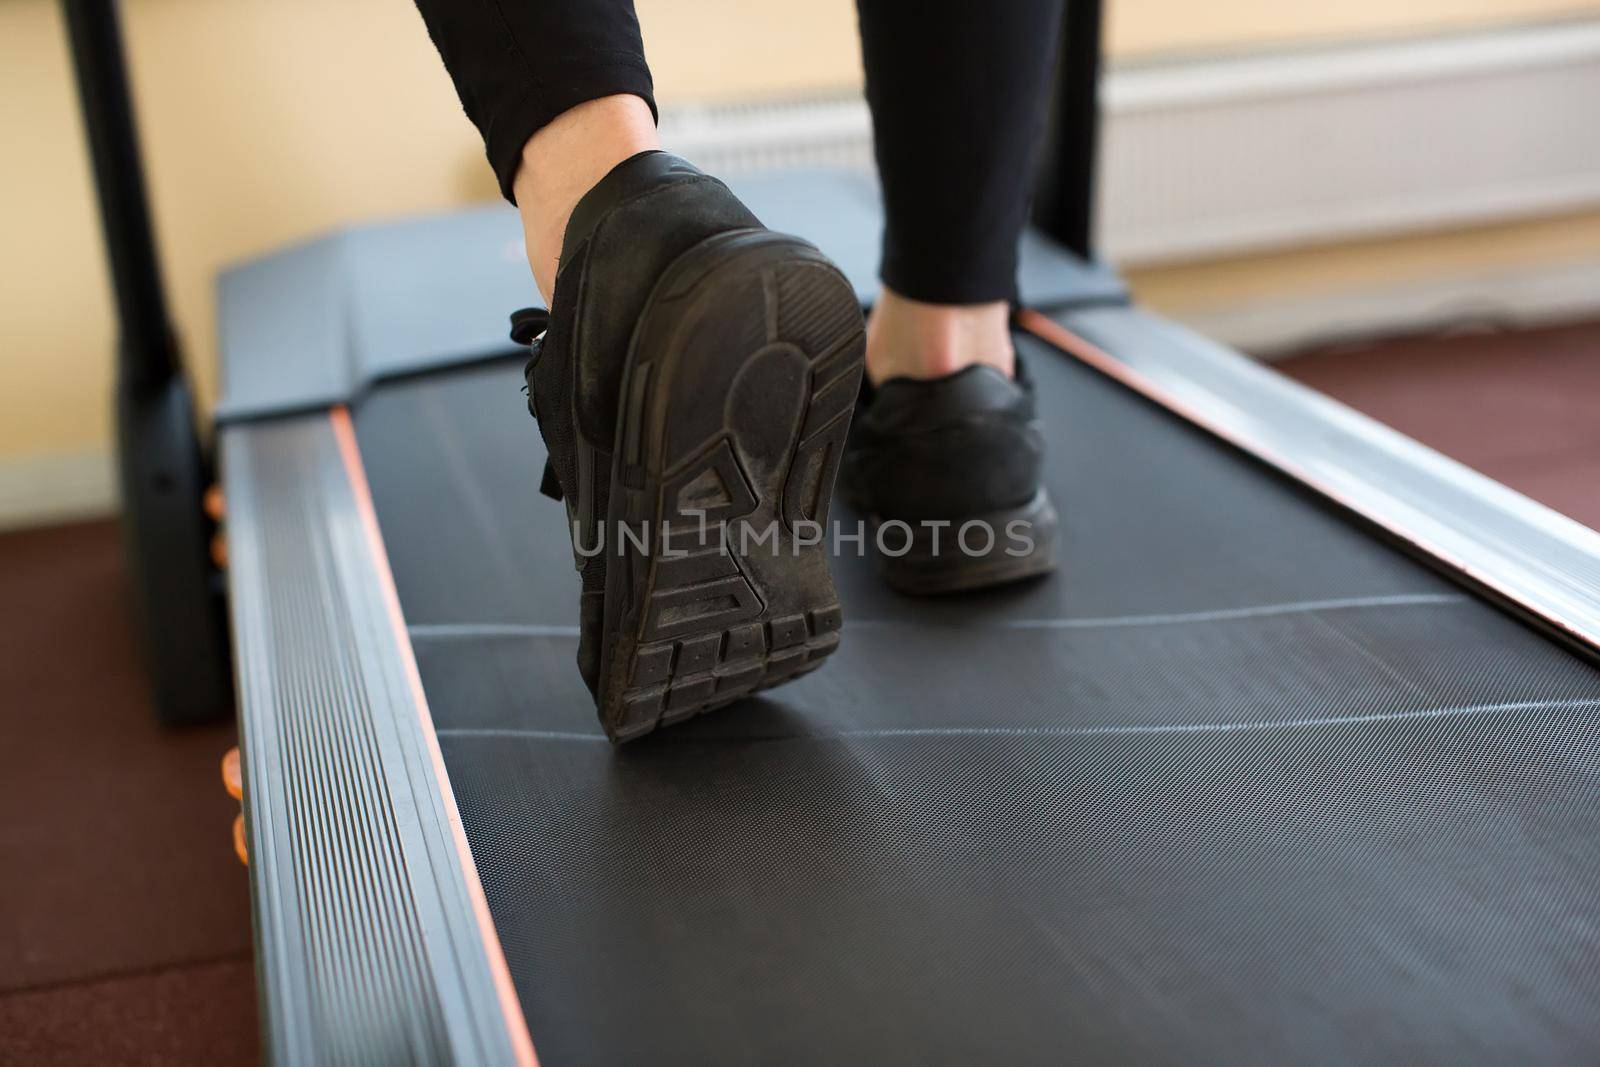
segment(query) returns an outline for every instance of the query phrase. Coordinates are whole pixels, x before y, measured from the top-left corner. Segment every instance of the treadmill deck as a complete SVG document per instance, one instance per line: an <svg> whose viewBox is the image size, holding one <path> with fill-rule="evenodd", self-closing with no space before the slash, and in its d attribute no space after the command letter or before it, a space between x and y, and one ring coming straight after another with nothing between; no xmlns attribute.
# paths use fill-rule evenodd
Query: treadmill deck
<svg viewBox="0 0 1600 1067"><path fill-rule="evenodd" d="M354 411L356 436L448 773L533 1042L544 1063L1059 1061L1062 1055L1149 1061L1421 1058L1446 1062L1592 1058L1600 1037L1600 672L1365 532L1310 494L1041 343L1024 337L1051 454L1050 489L1064 520L1060 572L1046 581L976 596L926 602L895 596L851 553L834 565L847 619L841 651L803 680L618 750L604 741L574 664L576 583L559 507L536 494L544 453L511 362L380 384Z"/></svg>

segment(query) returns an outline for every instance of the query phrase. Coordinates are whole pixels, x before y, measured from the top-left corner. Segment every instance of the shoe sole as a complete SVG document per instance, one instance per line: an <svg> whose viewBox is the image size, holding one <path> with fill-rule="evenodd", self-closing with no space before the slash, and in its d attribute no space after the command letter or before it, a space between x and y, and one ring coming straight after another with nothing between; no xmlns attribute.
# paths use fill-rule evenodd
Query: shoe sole
<svg viewBox="0 0 1600 1067"><path fill-rule="evenodd" d="M838 646L843 615L828 569L823 535L834 483L862 372L865 327L853 289L836 267L808 243L764 231L742 231L709 239L678 258L655 286L636 327L622 384L621 416L614 445L607 531L618 540L608 565L598 705L602 726L614 741L627 741L814 670Z"/></svg>
<svg viewBox="0 0 1600 1067"><path fill-rule="evenodd" d="M910 595L931 596L970 592L1039 577L1055 570L1055 545L1058 517L1043 488L1025 505L946 523L935 529L920 524L892 523L874 517L870 523L881 575L891 588Z"/></svg>

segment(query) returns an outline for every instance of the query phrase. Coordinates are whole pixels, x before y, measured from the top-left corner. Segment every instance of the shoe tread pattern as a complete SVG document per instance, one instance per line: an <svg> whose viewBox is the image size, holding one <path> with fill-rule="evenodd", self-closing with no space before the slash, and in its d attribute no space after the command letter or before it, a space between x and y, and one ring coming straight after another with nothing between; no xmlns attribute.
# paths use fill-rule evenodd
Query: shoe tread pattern
<svg viewBox="0 0 1600 1067"><path fill-rule="evenodd" d="M864 325L851 288L834 267L803 242L763 235L748 245L693 251L665 277L635 339L613 483L624 487L627 517L667 527L664 538L634 559L613 654L603 676L600 718L614 741L628 740L727 704L815 669L838 646L843 617L821 547L795 543L800 522L824 524L862 369ZM780 550L737 551L744 523L780 529Z"/></svg>

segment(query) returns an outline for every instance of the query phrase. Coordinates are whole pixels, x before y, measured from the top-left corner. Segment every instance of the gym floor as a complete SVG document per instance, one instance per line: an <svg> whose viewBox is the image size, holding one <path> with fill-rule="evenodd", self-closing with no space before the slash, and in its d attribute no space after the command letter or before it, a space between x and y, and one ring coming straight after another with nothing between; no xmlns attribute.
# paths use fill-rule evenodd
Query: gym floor
<svg viewBox="0 0 1600 1067"><path fill-rule="evenodd" d="M141 677L114 522L104 521L0 534L0 688L10 705L0 722L0 1064L252 1063L258 1056L247 880L231 849L231 824L238 807L222 790L218 761L235 739L231 724L171 732L155 727ZM1597 529L1600 522L1600 322L1517 332L1484 332L1396 340L1310 352L1278 364L1285 371Z"/></svg>

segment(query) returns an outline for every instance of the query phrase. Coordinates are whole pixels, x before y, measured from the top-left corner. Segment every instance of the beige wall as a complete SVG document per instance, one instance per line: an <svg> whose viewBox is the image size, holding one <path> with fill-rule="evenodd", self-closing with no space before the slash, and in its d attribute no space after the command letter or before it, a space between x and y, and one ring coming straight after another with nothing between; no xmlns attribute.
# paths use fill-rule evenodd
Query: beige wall
<svg viewBox="0 0 1600 1067"><path fill-rule="evenodd" d="M127 5L129 46L162 250L179 326L206 389L213 380L212 278L223 263L351 219L438 208L492 195L473 130L465 121L418 18L407 4L374 0L135 0ZM0 370L0 455L90 447L106 438L107 364L113 331L83 148L56 5L48 0L6 0L0 13L0 136L23 143L0 152L0 230L13 253L0 258L0 333L7 354Z"/></svg>
<svg viewBox="0 0 1600 1067"><path fill-rule="evenodd" d="M636 0L661 95L714 98L787 89L857 84L860 78L853 0ZM1305 44L1340 39L1450 31L1600 12L1600 0L1340 0L1336 2L1287 0L1107 0L1106 48L1116 59L1135 60L1167 54ZM740 42L738 50L707 47L707 28L714 29L716 40Z"/></svg>
<svg viewBox="0 0 1600 1067"><path fill-rule="evenodd" d="M163 253L177 318L205 393L214 387L212 277L226 263L341 222L448 207L495 195L477 143L413 9L401 0L129 0L126 7L134 74ZM52 0L7 0L0 4L0 302L0 459L101 450L107 438L108 371L113 329L61 28ZM860 77L851 0L638 0L662 97L718 97L854 84ZM1113 0L1108 33L1111 50L1124 60L1160 53L1452 28L1600 10L1600 0L1352 0L1336 5L1274 0ZM1324 260L1349 267L1283 267L1283 257L1144 272L1140 279L1159 303L1291 278L1310 286L1330 270L1411 269L1432 255L1545 254L1546 238L1515 231L1481 241L1403 242L1377 266L1371 253ZM739 40L739 51L707 45L713 41Z"/></svg>
<svg viewBox="0 0 1600 1067"><path fill-rule="evenodd" d="M1572 16L1600 11L1594 0L1250 0L1108 0L1107 48L1113 55L1125 58L1151 54L1313 43L1343 38L1400 35L1459 30Z"/></svg>

